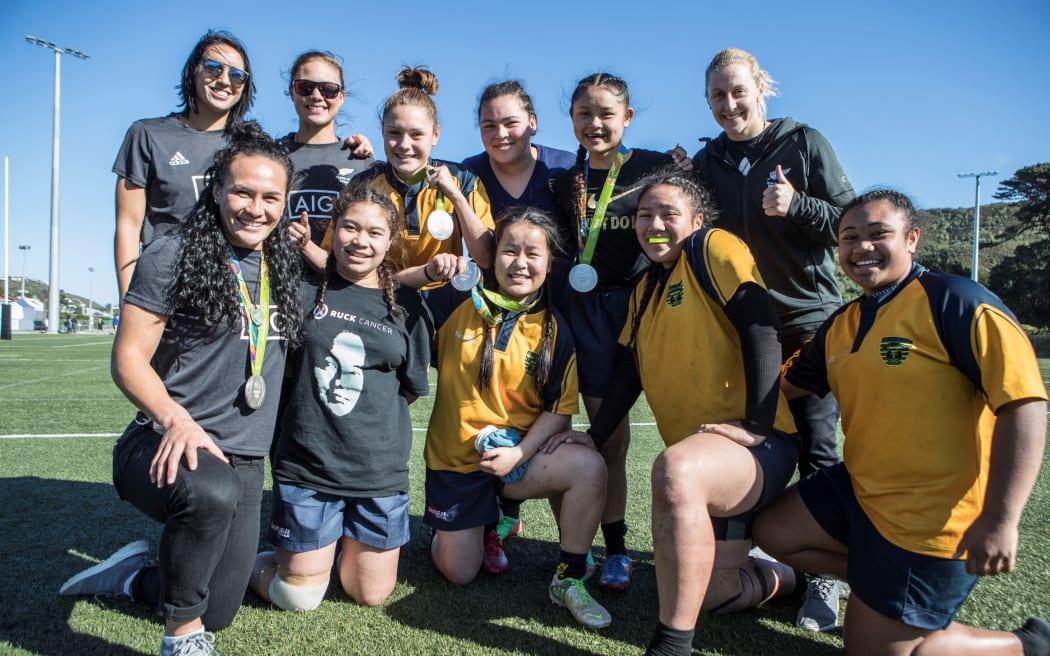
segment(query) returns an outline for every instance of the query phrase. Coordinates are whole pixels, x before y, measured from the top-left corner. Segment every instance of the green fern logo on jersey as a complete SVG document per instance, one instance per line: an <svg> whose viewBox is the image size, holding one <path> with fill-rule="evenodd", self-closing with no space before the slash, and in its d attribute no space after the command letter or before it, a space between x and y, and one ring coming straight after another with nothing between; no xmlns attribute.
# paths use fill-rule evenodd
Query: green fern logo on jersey
<svg viewBox="0 0 1050 656"><path fill-rule="evenodd" d="M913 346L912 340L901 337L884 337L880 343L880 354L883 361L891 367L898 367L906 360Z"/></svg>
<svg viewBox="0 0 1050 656"><path fill-rule="evenodd" d="M669 286L665 301L670 307L678 307L682 304L684 297L684 283L681 281Z"/></svg>
<svg viewBox="0 0 1050 656"><path fill-rule="evenodd" d="M528 351L525 356L524 368L526 376L535 376L538 360L538 356L535 352Z"/></svg>

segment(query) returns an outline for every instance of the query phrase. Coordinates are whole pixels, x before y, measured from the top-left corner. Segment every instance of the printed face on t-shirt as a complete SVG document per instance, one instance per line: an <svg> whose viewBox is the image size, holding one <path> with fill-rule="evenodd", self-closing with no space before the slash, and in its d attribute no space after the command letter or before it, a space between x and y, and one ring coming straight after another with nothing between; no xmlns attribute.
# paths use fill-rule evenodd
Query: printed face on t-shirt
<svg viewBox="0 0 1050 656"><path fill-rule="evenodd" d="M358 335L350 332L342 332L335 337L329 354L325 359L325 367L314 367L314 374L320 401L336 416L344 416L353 410L359 399L364 386L364 375L362 369L366 355L364 343Z"/></svg>

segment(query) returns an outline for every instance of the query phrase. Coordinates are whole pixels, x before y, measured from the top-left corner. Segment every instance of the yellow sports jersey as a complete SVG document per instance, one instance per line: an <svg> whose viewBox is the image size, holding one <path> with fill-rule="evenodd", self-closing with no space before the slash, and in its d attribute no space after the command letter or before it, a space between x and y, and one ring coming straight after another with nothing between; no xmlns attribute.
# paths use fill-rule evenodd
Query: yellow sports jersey
<svg viewBox="0 0 1050 656"><path fill-rule="evenodd" d="M436 254L447 253L463 255L462 234L450 200L444 199L445 211L453 215L454 234L444 240L438 240L432 237L427 229L427 218L435 208L439 190L427 185L422 180L408 187L394 175L387 163L383 163L359 175L371 187L387 195L399 213L404 248L401 253L393 252L394 257L404 257L404 265L408 267L426 265ZM494 223L484 185L472 174L450 162L434 162L446 165L477 216L486 227L494 230ZM333 244L333 228L331 222L321 243L321 247L330 252Z"/></svg>
<svg viewBox="0 0 1050 656"><path fill-rule="evenodd" d="M990 450L997 409L1020 399L1047 398L1031 343L1001 301L982 286L965 278L926 270L917 265L897 289L851 302L830 317L817 334L784 366L787 380L798 387L819 392L831 389L840 404L845 437L844 458L858 501L882 536L904 550L951 559L965 531L980 513L986 490Z"/></svg>
<svg viewBox="0 0 1050 656"><path fill-rule="evenodd" d="M424 456L428 469L461 472L477 472L479 459L473 443L478 432L487 425L515 428L523 436L543 411L570 416L578 412L578 395L575 353L570 332L561 330L562 319L553 308L547 310L543 301L526 313L507 313L505 319L493 333L493 374L490 386L483 391L478 389L477 382L485 324L468 297L454 309L445 321L441 322L442 308L434 307L435 320L440 324L436 334L437 392L427 434ZM542 395L536 391L534 373L543 339L545 318L548 311L554 312L552 363L547 388Z"/></svg>
<svg viewBox="0 0 1050 656"><path fill-rule="evenodd" d="M744 243L725 230L702 228L689 239L662 286L654 292L638 328L635 345L641 382L662 438L668 446L694 433L700 424L746 420L746 387L739 334L723 309L743 283L753 283L764 287L753 258ZM627 321L618 341L627 346L646 284L644 277L632 294ZM774 428L791 434L796 430L784 395L780 393Z"/></svg>

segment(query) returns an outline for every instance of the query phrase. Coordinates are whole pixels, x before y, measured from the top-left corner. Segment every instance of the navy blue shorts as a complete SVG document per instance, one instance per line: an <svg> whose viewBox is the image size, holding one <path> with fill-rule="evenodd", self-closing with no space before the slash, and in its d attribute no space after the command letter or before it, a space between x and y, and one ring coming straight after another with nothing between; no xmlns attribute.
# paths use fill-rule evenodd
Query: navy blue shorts
<svg viewBox="0 0 1050 656"><path fill-rule="evenodd" d="M750 519L764 505L781 494L793 475L798 461L800 442L797 434L774 430L760 445L749 448L750 453L756 460L763 477L763 488L759 498L753 507L737 515L729 517L711 517L716 538L720 540L742 539L750 537Z"/></svg>
<svg viewBox="0 0 1050 656"><path fill-rule="evenodd" d="M843 463L816 471L798 483L797 488L806 507L824 530L848 548L848 565L847 578L853 594L879 613L895 621L924 630L942 630L950 624L977 582L977 577L966 572L965 561L941 558L914 553L897 546L882 537L858 503L853 490L850 476Z"/></svg>
<svg viewBox="0 0 1050 656"><path fill-rule="evenodd" d="M335 542L345 536L376 549L394 549L406 544L409 538L408 493L376 498L356 498L331 495L296 485L275 480L273 486L273 499L271 515L270 542L279 549L296 553L317 550Z"/></svg>
<svg viewBox="0 0 1050 656"><path fill-rule="evenodd" d="M480 471L465 473L436 470L427 468L425 482L426 507L423 518L424 524L436 530L453 531L468 529L497 522L499 518L499 509L496 497L503 487L499 479L485 472Z"/></svg>
<svg viewBox="0 0 1050 656"><path fill-rule="evenodd" d="M576 350L579 390L584 396L604 398L612 376L614 365L619 348L618 339L626 322L632 288L626 288L603 292L593 291L585 293L570 292L564 315L569 324Z"/></svg>

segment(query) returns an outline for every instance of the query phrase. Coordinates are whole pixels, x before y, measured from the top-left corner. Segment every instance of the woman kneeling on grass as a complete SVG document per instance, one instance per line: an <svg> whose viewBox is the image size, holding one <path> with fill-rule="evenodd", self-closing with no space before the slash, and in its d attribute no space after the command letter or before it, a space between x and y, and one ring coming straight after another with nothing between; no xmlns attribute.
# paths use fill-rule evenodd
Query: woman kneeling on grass
<svg viewBox="0 0 1050 656"><path fill-rule="evenodd" d="M843 409L844 463L810 474L755 517L755 541L776 558L806 571L830 574L848 581L852 590L846 613L844 644L850 654L932 655L936 654L1050 655L1050 625L1035 617L1013 633L966 627L952 620L980 577L1011 571L1016 563L1019 519L1038 475L1045 445L1047 395L1031 344L1002 301L972 280L928 270L912 261L920 233L911 199L893 190L875 190L857 198L845 206L837 227L839 262L844 272L862 288L864 295L836 312L785 366L784 390L789 398L832 391Z"/></svg>
<svg viewBox="0 0 1050 656"><path fill-rule="evenodd" d="M606 469L600 454L591 447L570 444L556 455L539 451L551 435L566 430L579 407L573 341L561 317L549 303L544 287L559 245L557 227L547 214L529 207L503 216L496 226L495 284L486 287L482 279L468 297L435 296L431 305L438 328L436 340L438 387L426 443L426 506L424 522L436 531L431 547L432 558L443 575L455 584L466 585L474 579L482 566L484 527L498 520L497 492L510 499L551 498L560 504L561 548L558 568L549 585L549 597L555 604L566 607L578 622L593 629L610 625L610 614L590 596L584 585L587 552L597 529L605 499Z"/></svg>
<svg viewBox="0 0 1050 656"><path fill-rule="evenodd" d="M635 233L652 265L630 297L628 318L620 336L621 351L604 401L588 433L567 433L554 438L543 448L553 450L562 440L603 446L644 388L666 448L657 459L652 470L652 531L659 600L659 623L648 654L689 654L700 608L718 612L753 606L794 588L794 572L768 560L748 558L747 530L750 513L783 489L797 464L798 440L786 401L778 392L780 357L776 315L750 252L738 238L725 231L705 226L715 210L709 194L692 176L673 169L661 171L641 182Z"/></svg>
<svg viewBox="0 0 1050 656"><path fill-rule="evenodd" d="M397 210L384 194L353 182L339 195L332 212L334 246L320 284L303 283L304 345L292 366L296 376L273 464L274 494L270 539L278 550L259 554L250 587L259 595L286 610L314 610L325 597L338 543L341 547L337 570L343 590L356 602L371 606L381 604L395 587L400 549L409 539L408 496L408 461L413 433L407 405L428 391L428 371L432 328L418 291L396 284L397 267L391 254L400 239Z"/></svg>
<svg viewBox="0 0 1050 656"><path fill-rule="evenodd" d="M252 122L234 129L208 172L209 184L177 234L152 241L139 258L122 310L112 361L114 381L140 411L114 447L114 483L121 497L164 526L159 545L159 567L146 565L147 541L126 545L108 560L69 579L59 591L64 595L125 597L162 607L165 625L160 654L212 654L213 631L229 626L242 602L257 551L265 456L269 450L284 371L286 347L300 342L299 256L292 248L285 231L276 229L284 212L292 165L285 151Z"/></svg>

